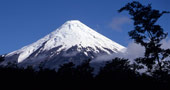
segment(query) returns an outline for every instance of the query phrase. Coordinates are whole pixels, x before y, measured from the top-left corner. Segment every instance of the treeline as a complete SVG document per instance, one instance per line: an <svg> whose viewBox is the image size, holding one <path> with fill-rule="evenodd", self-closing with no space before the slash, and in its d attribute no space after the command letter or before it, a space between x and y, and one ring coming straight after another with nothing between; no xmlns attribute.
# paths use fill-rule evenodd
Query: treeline
<svg viewBox="0 0 170 90"><path fill-rule="evenodd" d="M151 76L144 73L142 74L136 71L136 66L132 64L131 65L127 59L124 59L116 58L111 61L107 62L105 66L100 68L99 74L95 75L93 74L94 68L91 67L89 61L90 63L90 60L86 60L80 65L76 66L71 62L61 65L57 72L55 70L43 69L41 67L39 71L35 71L30 65L26 69L22 68L18 68L17 65L11 64L5 67L0 67L0 80L3 85L6 85L10 87L12 84L16 88L22 86L26 86L25 87L34 89L37 88L50 87L48 88L77 89L88 89L93 88L98 89L102 88L109 89L109 88L114 89L118 88L121 89L125 88L128 89L149 89L147 88L154 89L159 89L161 90L170 88L170 76L169 74L165 75L159 75L162 77L156 77L156 75Z"/></svg>

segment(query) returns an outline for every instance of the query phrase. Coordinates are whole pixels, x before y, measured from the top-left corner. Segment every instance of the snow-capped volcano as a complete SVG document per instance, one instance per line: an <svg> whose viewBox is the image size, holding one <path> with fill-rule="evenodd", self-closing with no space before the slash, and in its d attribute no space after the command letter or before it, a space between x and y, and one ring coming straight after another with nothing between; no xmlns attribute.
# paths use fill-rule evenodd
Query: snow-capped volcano
<svg viewBox="0 0 170 90"><path fill-rule="evenodd" d="M31 44L20 49L10 53L5 56L6 57L4 62L3 63L3 64L7 64L7 62L15 62L22 65L35 65L35 66L43 62L47 65L44 65L54 69L57 65L70 61L76 62L78 63L84 60L91 58L91 59L97 57L98 55L105 54L110 54L119 52L123 52L126 48L122 46L102 35L98 33L84 24L77 20L73 20L65 22L61 27L60 27L51 33L47 35L41 39L32 44Z"/></svg>

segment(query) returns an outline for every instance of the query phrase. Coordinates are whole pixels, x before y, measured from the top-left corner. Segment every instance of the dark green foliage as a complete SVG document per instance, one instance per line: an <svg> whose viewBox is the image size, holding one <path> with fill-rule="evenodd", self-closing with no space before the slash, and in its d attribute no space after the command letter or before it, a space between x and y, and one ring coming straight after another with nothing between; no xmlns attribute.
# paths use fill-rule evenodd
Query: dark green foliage
<svg viewBox="0 0 170 90"><path fill-rule="evenodd" d="M101 79L106 79L111 80L114 79L112 80L117 79L122 79L125 77L121 78L116 78L121 76L119 75L122 75L127 74L132 71L130 68L129 61L126 59L115 58L115 60L114 58L111 62L107 62L105 66L104 67L100 69L99 75L96 77L99 77Z"/></svg>
<svg viewBox="0 0 170 90"><path fill-rule="evenodd" d="M90 67L90 60L85 60L82 64L75 66L76 65L71 62L61 65L60 68L59 68L57 73L55 74L57 74L56 78L57 76L57 81L61 82L59 83L64 85L66 84L67 85L72 85L69 87L74 87L74 85L76 85L80 87L84 87L85 85L90 86L92 85L93 79L93 69L94 68Z"/></svg>
<svg viewBox="0 0 170 90"><path fill-rule="evenodd" d="M63 80L70 80L68 79L73 80L92 80L93 78L93 73L92 75L93 69L94 68L90 67L90 60L85 60L83 63L77 66L76 66L71 62L61 65L57 73L58 77Z"/></svg>
<svg viewBox="0 0 170 90"><path fill-rule="evenodd" d="M164 59L168 57L170 54L170 49L165 49L161 48L161 41L167 37L167 33L165 33L162 27L156 23L160 17L164 14L168 13L170 12L164 11L160 12L159 10L153 9L152 10L151 4L145 6L136 1L129 3L120 9L119 12L126 11L128 11L131 16L132 16L132 20L134 21L134 30L133 30L129 32L129 36L138 44L143 45L141 46L145 47L145 57L143 58L138 59L138 62L143 64L147 66L149 72L152 72L154 67L155 70L155 65L158 65L156 66L158 70L163 71L165 66Z"/></svg>
<svg viewBox="0 0 170 90"><path fill-rule="evenodd" d="M55 70L45 69L39 69L39 71L35 71L32 66L28 66L26 69L22 68L20 68L14 64L11 64L7 67L0 67L0 79L3 84L14 85L19 84L26 87L29 85L28 89L29 88L33 89L37 88L37 89L46 87L51 88L76 89L82 89L78 87L84 87L83 89L87 89L92 88L99 89L103 88L108 89L112 88L112 89L116 88L123 89L123 88L130 89L135 88L133 89L138 89L139 87L144 89L149 88L153 89L156 88L164 89L165 88L169 88L170 80L170 75L164 73L164 77L158 79L155 73L153 77L145 74L138 74L134 69L135 65L129 63L128 59L124 59L116 58L111 61L106 63L104 67L100 69L99 73L97 75L93 75L93 69L89 64L90 60L85 61L80 65L76 66L72 63L67 63L63 65L59 68L57 72ZM159 72L154 72L157 73L161 73Z"/></svg>
<svg viewBox="0 0 170 90"><path fill-rule="evenodd" d="M125 88L120 86L122 85L128 87L128 85L133 84L134 84L134 82L137 76L138 76L133 70L131 67L131 65L130 65L128 60L126 59L114 58L116 59L114 59L111 61L106 63L106 64L102 69L101 67L100 71L96 77L96 80L102 84L105 85L105 84L108 85L112 86L116 88L120 88L118 89ZM104 82L101 82L102 80ZM106 86L108 87L110 86ZM127 84L128 83L130 84Z"/></svg>
<svg viewBox="0 0 170 90"><path fill-rule="evenodd" d="M82 64L77 66L75 70L76 78L80 80L85 80L86 81L94 79L93 78L93 70L94 70L90 65L90 61L92 60L85 60Z"/></svg>
<svg viewBox="0 0 170 90"><path fill-rule="evenodd" d="M71 62L70 62L62 65L61 65L59 69L58 68L57 77L58 75L59 79L64 80L74 80L74 78L75 74L74 76L75 68L74 66L76 65Z"/></svg>

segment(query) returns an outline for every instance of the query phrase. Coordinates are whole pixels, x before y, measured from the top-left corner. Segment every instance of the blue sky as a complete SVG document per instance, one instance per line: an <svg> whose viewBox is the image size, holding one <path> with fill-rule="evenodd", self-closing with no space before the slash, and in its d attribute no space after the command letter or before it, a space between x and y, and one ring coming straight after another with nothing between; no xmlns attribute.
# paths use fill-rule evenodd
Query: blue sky
<svg viewBox="0 0 170 90"><path fill-rule="evenodd" d="M133 29L132 21L130 19L129 21L129 16L127 12L119 13L116 11L119 9L123 6L128 2L133 1L131 0L0 0L0 42L1 40L0 47L0 54L4 54L19 49L24 46L32 43L43 37L53 31L60 26L65 22L69 20L79 20L93 29L111 39L116 42L125 46L127 46L130 41L127 32ZM144 4L152 3L153 8L161 10L169 10L170 12L170 0L137 0ZM167 14L160 18L159 22L158 22L165 30L165 31L170 33L170 31L168 31L170 27L170 15Z"/></svg>

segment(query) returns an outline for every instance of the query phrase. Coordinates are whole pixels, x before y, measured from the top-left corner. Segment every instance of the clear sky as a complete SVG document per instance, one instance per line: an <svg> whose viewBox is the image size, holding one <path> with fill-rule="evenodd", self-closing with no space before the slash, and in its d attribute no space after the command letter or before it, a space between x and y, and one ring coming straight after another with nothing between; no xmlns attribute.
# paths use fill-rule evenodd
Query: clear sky
<svg viewBox="0 0 170 90"><path fill-rule="evenodd" d="M109 38L118 43L122 45L127 46L130 41L130 40L127 33L128 31L133 29L132 21L130 20L128 15L127 12L119 13L116 11L119 9L123 6L128 2L133 1L131 0L0 0L0 54L4 54L19 49L24 46L32 43L43 37L53 31L60 26L65 22L69 20L79 20L93 29ZM139 0L142 4L146 4L151 3L153 7L153 8L161 10L169 10L170 12L170 0ZM167 14L160 18L159 22L158 22L165 30L165 31L170 33L169 28L170 30L170 15Z"/></svg>

